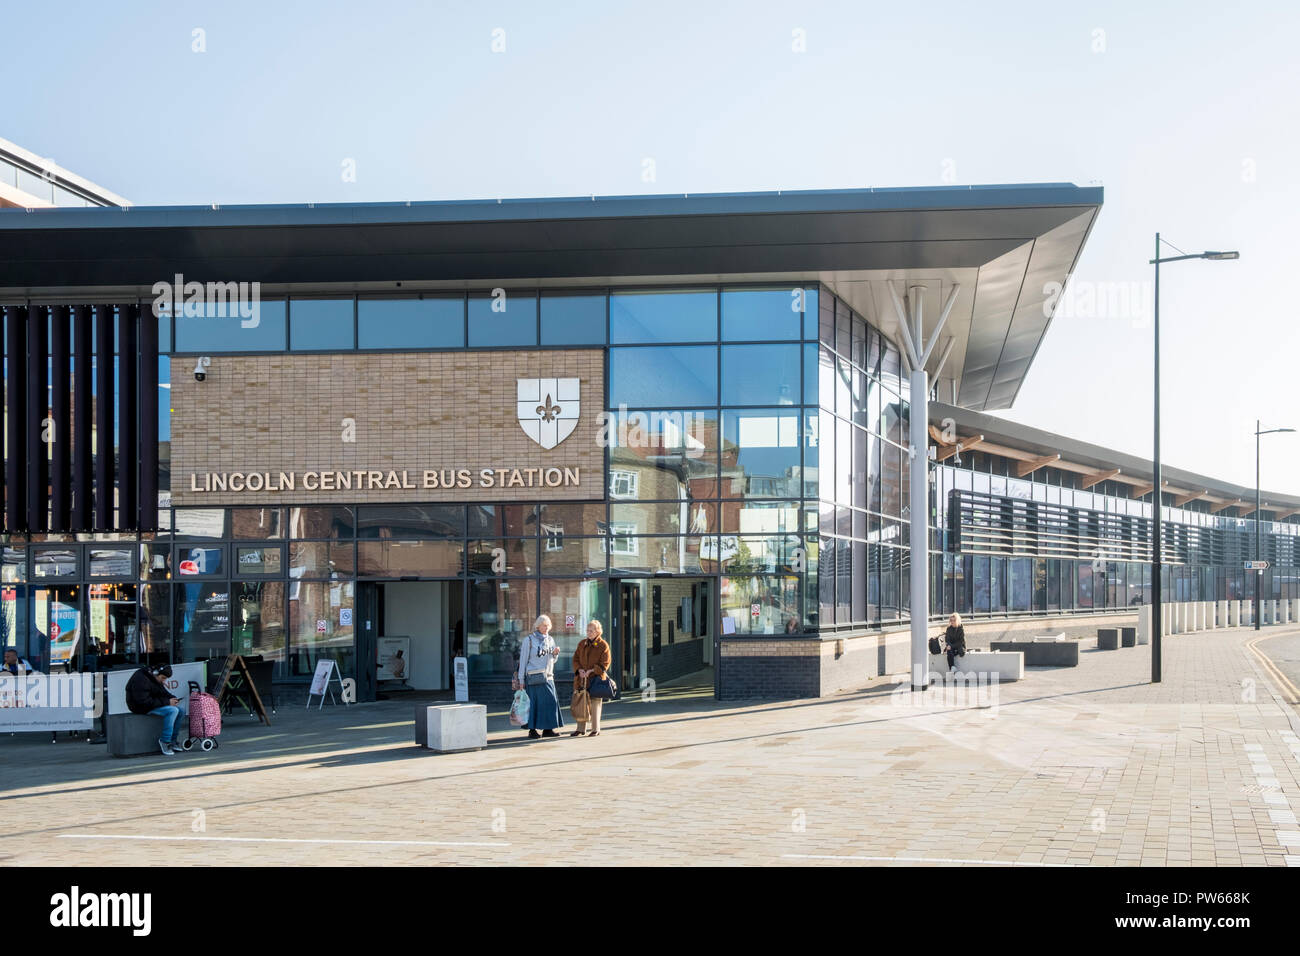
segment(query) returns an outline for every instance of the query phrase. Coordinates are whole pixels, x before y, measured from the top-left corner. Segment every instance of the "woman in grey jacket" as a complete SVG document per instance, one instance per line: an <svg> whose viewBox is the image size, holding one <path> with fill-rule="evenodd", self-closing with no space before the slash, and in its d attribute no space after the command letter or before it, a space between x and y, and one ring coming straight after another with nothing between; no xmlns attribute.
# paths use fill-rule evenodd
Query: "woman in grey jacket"
<svg viewBox="0 0 1300 956"><path fill-rule="evenodd" d="M549 633L553 623L545 614L536 619L533 632L526 636L521 646L517 676L518 684L526 690L530 701L529 737L535 739L541 736L557 737L556 729L564 726L554 680L554 665L560 649Z"/></svg>

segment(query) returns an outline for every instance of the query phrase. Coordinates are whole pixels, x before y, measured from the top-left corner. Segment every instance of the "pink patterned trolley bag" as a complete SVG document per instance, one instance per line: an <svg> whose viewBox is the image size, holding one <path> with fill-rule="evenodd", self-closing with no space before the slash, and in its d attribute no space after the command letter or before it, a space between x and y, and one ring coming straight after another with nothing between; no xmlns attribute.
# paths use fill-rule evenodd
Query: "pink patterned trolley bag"
<svg viewBox="0 0 1300 956"><path fill-rule="evenodd" d="M221 731L221 717L220 704L217 698L202 691L198 683L191 681L189 685L189 735L182 744L183 750L189 750L197 743L202 751L210 751L218 745L217 738Z"/></svg>

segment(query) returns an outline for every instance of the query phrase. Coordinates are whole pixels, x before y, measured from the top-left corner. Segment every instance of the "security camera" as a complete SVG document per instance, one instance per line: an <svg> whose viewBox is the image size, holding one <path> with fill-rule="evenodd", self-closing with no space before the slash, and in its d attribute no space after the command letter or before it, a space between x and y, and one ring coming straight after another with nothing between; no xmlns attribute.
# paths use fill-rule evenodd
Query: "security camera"
<svg viewBox="0 0 1300 956"><path fill-rule="evenodd" d="M206 369L211 365L211 357L204 356L197 359L194 371L194 377L197 382L201 382L205 381L206 375Z"/></svg>

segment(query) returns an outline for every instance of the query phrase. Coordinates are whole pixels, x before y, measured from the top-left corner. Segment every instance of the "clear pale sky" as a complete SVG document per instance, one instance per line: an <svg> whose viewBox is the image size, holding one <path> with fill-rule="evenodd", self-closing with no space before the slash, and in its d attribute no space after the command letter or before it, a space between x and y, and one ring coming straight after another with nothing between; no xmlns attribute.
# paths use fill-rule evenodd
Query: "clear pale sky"
<svg viewBox="0 0 1300 956"><path fill-rule="evenodd" d="M1150 260L1156 231L1188 252L1238 248L1238 262L1195 261L1167 266L1162 275L1164 462L1253 486L1255 420L1300 428L1295 281L1300 184L1297 179L1300 4L1190 3L716 3L254 2L157 2L22 4L5 9L0 134L140 204L364 201L1062 181L1105 186L1106 201L1073 280L1116 291L1136 282L1129 314L1057 317L1009 418L1143 456L1151 450ZM1265 437L1264 488L1300 495L1300 435ZM347 160L355 162L356 182L342 179ZM646 158L654 161L655 181L643 180Z"/></svg>

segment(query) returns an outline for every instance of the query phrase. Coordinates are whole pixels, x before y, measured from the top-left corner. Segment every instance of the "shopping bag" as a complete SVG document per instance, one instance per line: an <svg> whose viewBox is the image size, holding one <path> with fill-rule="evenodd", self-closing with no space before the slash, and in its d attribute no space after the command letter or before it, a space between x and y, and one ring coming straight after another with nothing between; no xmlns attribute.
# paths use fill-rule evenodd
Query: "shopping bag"
<svg viewBox="0 0 1300 956"><path fill-rule="evenodd" d="M530 716L530 701L526 691L521 689L515 693L510 711L509 718L512 725L519 726L527 726Z"/></svg>
<svg viewBox="0 0 1300 956"><path fill-rule="evenodd" d="M587 691L582 689L574 690L570 706L571 713L575 721L579 723L584 723L588 721L590 717L590 700Z"/></svg>

